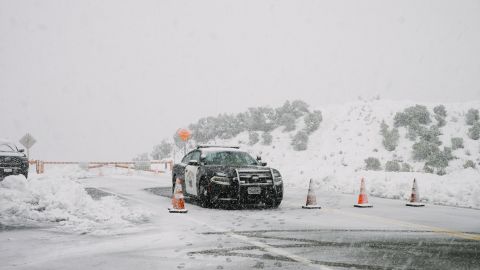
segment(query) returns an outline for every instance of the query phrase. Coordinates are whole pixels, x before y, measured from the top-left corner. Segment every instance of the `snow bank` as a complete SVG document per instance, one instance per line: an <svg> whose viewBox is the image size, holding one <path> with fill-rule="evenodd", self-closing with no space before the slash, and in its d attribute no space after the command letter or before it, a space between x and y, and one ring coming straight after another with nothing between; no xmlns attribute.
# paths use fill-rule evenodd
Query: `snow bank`
<svg viewBox="0 0 480 270"><path fill-rule="evenodd" d="M71 179L73 178L48 175L35 175L27 180L22 176L8 176L0 184L0 224L8 226L27 226L59 225L58 229L83 233L104 234L121 232L134 229L136 224L147 221L150 214L142 210L131 208L123 201L113 196L107 196L94 201L87 193L81 185Z"/></svg>
<svg viewBox="0 0 480 270"><path fill-rule="evenodd" d="M358 194L360 186L360 181L361 177L365 177L367 193L372 196L393 199L408 200L410 196L414 177L417 181L421 200L428 203L455 206L480 208L480 173L476 170L468 169L441 176L432 174L413 172L406 173L376 172L371 171L347 172L343 172L335 174L330 174L319 177L314 177L315 182L318 190L322 190L346 193ZM306 186L303 182L301 186Z"/></svg>

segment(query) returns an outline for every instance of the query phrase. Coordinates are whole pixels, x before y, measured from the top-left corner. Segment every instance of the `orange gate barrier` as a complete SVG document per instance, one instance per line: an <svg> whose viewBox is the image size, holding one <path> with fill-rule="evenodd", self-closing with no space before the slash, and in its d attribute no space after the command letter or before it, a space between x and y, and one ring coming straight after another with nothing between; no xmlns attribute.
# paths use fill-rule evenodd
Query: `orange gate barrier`
<svg viewBox="0 0 480 270"><path fill-rule="evenodd" d="M157 173L163 173L167 171L167 169L172 170L173 168L173 161L156 161L158 160L148 161L150 165L155 164L165 164L165 170L163 171L156 169L146 169L136 168L130 165L134 165L138 162L133 161L123 162L74 162L52 161L30 160L29 164L36 166L36 173L40 174L44 173L45 169L45 164L54 165L71 165L88 164L88 169L99 168L111 165L118 168L132 169Z"/></svg>

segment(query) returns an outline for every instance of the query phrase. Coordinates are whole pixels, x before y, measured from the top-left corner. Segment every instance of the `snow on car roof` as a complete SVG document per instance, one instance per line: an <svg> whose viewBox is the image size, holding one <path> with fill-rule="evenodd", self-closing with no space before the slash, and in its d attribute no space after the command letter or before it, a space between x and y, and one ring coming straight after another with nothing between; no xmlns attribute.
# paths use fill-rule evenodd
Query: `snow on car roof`
<svg viewBox="0 0 480 270"><path fill-rule="evenodd" d="M209 152L224 152L222 151L229 152L247 152L245 151L237 148L223 147L209 147L207 148L199 148L203 151L202 152L208 153Z"/></svg>

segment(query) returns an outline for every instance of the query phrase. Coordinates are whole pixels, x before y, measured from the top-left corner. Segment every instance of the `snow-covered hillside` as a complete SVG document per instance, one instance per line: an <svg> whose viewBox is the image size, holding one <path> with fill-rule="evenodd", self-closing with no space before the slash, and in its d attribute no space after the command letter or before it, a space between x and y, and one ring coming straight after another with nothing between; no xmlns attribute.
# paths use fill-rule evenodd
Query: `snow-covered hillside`
<svg viewBox="0 0 480 270"><path fill-rule="evenodd" d="M402 111L406 108L418 104L425 105L433 116L433 108L440 104L432 104L378 100L369 100L340 105L333 105L314 109L322 110L323 120L319 129L312 133L309 138L307 151L294 151L290 143L292 138L297 131L303 128L303 118L297 119L297 129L290 132L283 132L282 126L272 131L273 141L271 145L262 145L260 141L254 145L248 145L248 133L244 132L232 139L225 140L215 139L215 144L238 145L255 155L259 154L272 166L279 169L283 172L287 186L306 186L310 178L316 179L320 189L334 190L349 193L357 191L360 177L366 177L368 187L371 193L381 197L406 199L409 195L414 176L419 182L422 198L430 202L480 208L480 175L479 171L480 153L480 140L472 140L467 135L468 127L465 122L465 114L471 108L480 109L480 101L457 104L443 104L447 110L446 125L440 128L441 134L439 138L443 144L439 147L451 147L451 137L461 137L464 141L464 147L453 151L455 158L449 162L445 175L441 176L423 172L424 162L415 161L412 157L412 146L414 142L406 138L406 128L399 127L400 136L398 147L393 151L387 151L383 145L380 124L383 119L392 128L395 113ZM387 161L395 160L405 162L412 166L412 172L365 171L365 160L369 157L379 158L383 168ZM477 165L476 169L462 167L467 160L472 160ZM431 122L435 124L433 117Z"/></svg>

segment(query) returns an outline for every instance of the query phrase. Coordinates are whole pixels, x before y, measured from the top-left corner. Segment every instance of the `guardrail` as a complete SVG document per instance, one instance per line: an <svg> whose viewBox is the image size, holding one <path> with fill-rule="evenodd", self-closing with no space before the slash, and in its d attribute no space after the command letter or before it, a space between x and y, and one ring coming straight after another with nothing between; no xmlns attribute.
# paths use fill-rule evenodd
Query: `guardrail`
<svg viewBox="0 0 480 270"><path fill-rule="evenodd" d="M66 162L62 161L48 161L34 160L30 160L29 163L31 165L35 165L37 174L42 174L45 170L45 164L58 165L77 165L84 164L87 170L89 169L100 168L106 166L114 166L117 168L121 168L145 171L157 173L165 173L168 169L170 172L173 168L173 161L161 161L157 160L147 161L150 165L153 164L165 164L165 170L163 171L156 169L146 168L142 168L139 166L134 166L140 162L131 161L121 162L122 161L107 162L103 161L85 162L78 162L70 161Z"/></svg>

